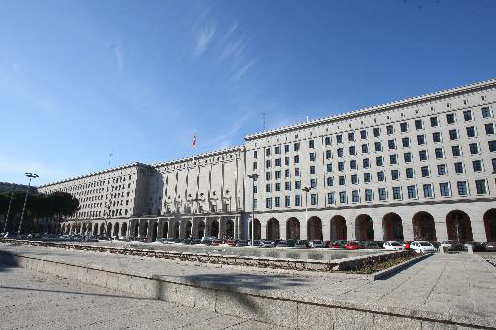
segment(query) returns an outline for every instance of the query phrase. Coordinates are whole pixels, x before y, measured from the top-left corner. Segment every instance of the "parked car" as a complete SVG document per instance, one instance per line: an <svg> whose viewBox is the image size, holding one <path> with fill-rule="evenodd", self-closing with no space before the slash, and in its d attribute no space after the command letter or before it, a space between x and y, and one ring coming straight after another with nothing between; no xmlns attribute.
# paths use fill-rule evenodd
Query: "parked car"
<svg viewBox="0 0 496 330"><path fill-rule="evenodd" d="M454 243L455 245L455 241L449 240L447 241L442 241L440 247L441 249L446 248L449 250L452 246Z"/></svg>
<svg viewBox="0 0 496 330"><path fill-rule="evenodd" d="M333 241L335 242L330 242L327 247L331 249L345 249L346 243L347 242L339 241Z"/></svg>
<svg viewBox="0 0 496 330"><path fill-rule="evenodd" d="M308 241L306 240L300 240L296 241L296 242L294 246L296 248L308 248Z"/></svg>
<svg viewBox="0 0 496 330"><path fill-rule="evenodd" d="M324 246L322 241L320 240L312 240L308 241L308 246L311 248L323 248Z"/></svg>
<svg viewBox="0 0 496 330"><path fill-rule="evenodd" d="M496 251L496 242L489 242L485 243L485 250L488 251Z"/></svg>
<svg viewBox="0 0 496 330"><path fill-rule="evenodd" d="M286 243L288 247L294 247L296 243L296 240L294 239L290 239L286 240Z"/></svg>
<svg viewBox="0 0 496 330"><path fill-rule="evenodd" d="M465 242L464 246L465 250L468 250L468 247L469 245L472 246L473 251L476 252L482 252L486 250L484 245L482 243L473 241L467 241L469 242Z"/></svg>
<svg viewBox="0 0 496 330"><path fill-rule="evenodd" d="M383 248L376 243L377 242L369 241L365 241L367 242L363 242L363 245L365 249L381 249Z"/></svg>
<svg viewBox="0 0 496 330"><path fill-rule="evenodd" d="M214 239L216 240L212 240L210 243L211 246L218 246L223 243L222 242L222 241L218 239Z"/></svg>
<svg viewBox="0 0 496 330"><path fill-rule="evenodd" d="M229 239L231 240L226 240L226 244L229 246L236 246L236 240Z"/></svg>
<svg viewBox="0 0 496 330"><path fill-rule="evenodd" d="M399 242L395 241L386 241L383 245L384 249L389 250L404 250L405 248Z"/></svg>
<svg viewBox="0 0 496 330"><path fill-rule="evenodd" d="M434 252L437 250L436 249L430 242L424 241L414 241L410 244L410 248L414 250L414 251L418 253Z"/></svg>
<svg viewBox="0 0 496 330"><path fill-rule="evenodd" d="M201 239L192 239L190 243L191 245L195 245L200 244L202 243Z"/></svg>
<svg viewBox="0 0 496 330"><path fill-rule="evenodd" d="M355 241L349 241L351 242L347 242L346 246L345 244L345 249L350 250L352 250L363 249L364 247L361 242Z"/></svg>
<svg viewBox="0 0 496 330"><path fill-rule="evenodd" d="M254 240L253 242L253 246L256 247L260 247L260 240ZM250 239L248 242L249 247L250 246L252 245L252 241Z"/></svg>
<svg viewBox="0 0 496 330"><path fill-rule="evenodd" d="M274 247L274 241L268 240L263 240L260 242L260 246L262 247L266 247L266 248L270 247Z"/></svg>
<svg viewBox="0 0 496 330"><path fill-rule="evenodd" d="M235 246L238 247L243 247L248 246L248 241L244 240L239 240L237 241Z"/></svg>

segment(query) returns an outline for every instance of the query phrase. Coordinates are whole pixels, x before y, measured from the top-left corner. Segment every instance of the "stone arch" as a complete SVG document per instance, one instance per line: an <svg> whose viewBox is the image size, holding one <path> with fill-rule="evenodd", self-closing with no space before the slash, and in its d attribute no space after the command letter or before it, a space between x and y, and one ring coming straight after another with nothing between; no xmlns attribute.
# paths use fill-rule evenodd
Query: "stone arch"
<svg viewBox="0 0 496 330"><path fill-rule="evenodd" d="M187 221L185 225L185 233L184 237L187 238L192 238L192 223L191 221Z"/></svg>
<svg viewBox="0 0 496 330"><path fill-rule="evenodd" d="M219 237L219 224L218 220L213 220L211 224L211 236L215 237Z"/></svg>
<svg viewBox="0 0 496 330"><path fill-rule="evenodd" d="M270 218L267 224L267 239L272 240L276 240L280 239L280 231L279 222L277 219L273 218Z"/></svg>
<svg viewBox="0 0 496 330"><path fill-rule="evenodd" d="M431 241L437 241L437 238L434 217L429 213L424 211L420 211L415 214L412 219L412 223L413 229L414 240Z"/></svg>
<svg viewBox="0 0 496 330"><path fill-rule="evenodd" d="M300 223L298 219L294 217L290 217L286 222L286 238L289 239L296 240L300 240Z"/></svg>
<svg viewBox="0 0 496 330"><path fill-rule="evenodd" d="M360 214L355 220L355 236L356 240L361 241L373 241L374 239L373 219L368 215L366 214Z"/></svg>
<svg viewBox="0 0 496 330"><path fill-rule="evenodd" d="M483 217L485 229L486 237L487 242L492 242L496 241L496 209L491 209L487 211L486 211Z"/></svg>
<svg viewBox="0 0 496 330"><path fill-rule="evenodd" d="M459 242L473 241L473 236L470 217L464 212L459 210L455 210L448 213L446 217L446 223L448 235L448 239Z"/></svg>
<svg viewBox="0 0 496 330"><path fill-rule="evenodd" d="M177 239L179 238L179 227L180 225L178 221L175 221L173 225L172 238Z"/></svg>
<svg viewBox="0 0 496 330"><path fill-rule="evenodd" d="M155 241L157 239L158 227L158 222L154 221L156 222L153 222L151 230L151 241Z"/></svg>
<svg viewBox="0 0 496 330"><path fill-rule="evenodd" d="M113 230L113 236L115 237L119 237L119 224L117 221L114 225Z"/></svg>
<svg viewBox="0 0 496 330"><path fill-rule="evenodd" d="M128 223L124 222L121 227L121 234L119 234L123 237L127 237L127 224Z"/></svg>
<svg viewBox="0 0 496 330"><path fill-rule="evenodd" d="M112 224L110 221L107 225L106 234L107 237L111 237L112 235Z"/></svg>
<svg viewBox="0 0 496 330"><path fill-rule="evenodd" d="M347 226L346 221L344 217L340 215L336 215L331 218L330 223L330 234L331 240L335 241L336 240L347 240Z"/></svg>
<svg viewBox="0 0 496 330"><path fill-rule="evenodd" d="M403 230L402 219L397 213L391 212L384 216L382 220L383 236L383 241L396 240L401 241L404 239Z"/></svg>
<svg viewBox="0 0 496 330"><path fill-rule="evenodd" d="M134 224L134 231L133 229L134 236L136 239L139 235L139 221L135 221Z"/></svg>
<svg viewBox="0 0 496 330"><path fill-rule="evenodd" d="M197 230L196 236L197 238L202 239L204 237L205 227L205 222L204 220L200 220L198 223L197 227L196 231Z"/></svg>
<svg viewBox="0 0 496 330"><path fill-rule="evenodd" d="M307 227L307 239L310 240L323 240L322 226L322 222L320 218L313 216L308 220Z"/></svg>
<svg viewBox="0 0 496 330"><path fill-rule="evenodd" d="M225 229L226 235L225 239L234 239L235 234L234 229L234 222L232 219L228 219L226 222L226 231Z"/></svg>
<svg viewBox="0 0 496 330"><path fill-rule="evenodd" d="M101 223L100 228L100 235L105 235L105 224L103 223Z"/></svg>
<svg viewBox="0 0 496 330"><path fill-rule="evenodd" d="M253 235L254 240L260 240L261 238L261 224L259 220L255 218L253 225L254 225L254 237ZM249 221L249 238L251 241L252 235L252 221Z"/></svg>

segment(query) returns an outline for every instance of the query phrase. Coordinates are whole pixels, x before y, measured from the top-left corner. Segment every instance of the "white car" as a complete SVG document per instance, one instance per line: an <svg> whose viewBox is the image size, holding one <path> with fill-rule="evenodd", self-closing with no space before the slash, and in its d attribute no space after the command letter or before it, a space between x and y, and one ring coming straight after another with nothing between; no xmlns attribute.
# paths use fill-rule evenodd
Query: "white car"
<svg viewBox="0 0 496 330"><path fill-rule="evenodd" d="M323 248L324 246L322 241L320 240L310 240L309 243L309 247L314 248Z"/></svg>
<svg viewBox="0 0 496 330"><path fill-rule="evenodd" d="M453 241L443 241L440 246L440 247L442 250L445 246L447 249L451 248L452 245L456 243Z"/></svg>
<svg viewBox="0 0 496 330"><path fill-rule="evenodd" d="M383 246L385 250L405 250L405 248L403 246L403 245L396 241L388 241L384 243Z"/></svg>
<svg viewBox="0 0 496 330"><path fill-rule="evenodd" d="M418 253L435 252L436 249L435 248L430 242L424 241L415 241L410 244L410 249L412 249L416 252Z"/></svg>

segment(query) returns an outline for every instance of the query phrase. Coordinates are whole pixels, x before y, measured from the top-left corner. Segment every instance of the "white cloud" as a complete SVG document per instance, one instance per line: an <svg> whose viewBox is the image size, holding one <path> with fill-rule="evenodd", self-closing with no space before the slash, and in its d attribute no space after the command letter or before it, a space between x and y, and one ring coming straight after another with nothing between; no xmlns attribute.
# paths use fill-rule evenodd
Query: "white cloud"
<svg viewBox="0 0 496 330"><path fill-rule="evenodd" d="M241 67L237 70L231 79L234 80L241 79L256 62L256 60L252 60L247 63L246 63Z"/></svg>
<svg viewBox="0 0 496 330"><path fill-rule="evenodd" d="M199 55L203 54L211 42L216 32L216 27L212 24L205 24L204 27L197 32L195 54Z"/></svg>

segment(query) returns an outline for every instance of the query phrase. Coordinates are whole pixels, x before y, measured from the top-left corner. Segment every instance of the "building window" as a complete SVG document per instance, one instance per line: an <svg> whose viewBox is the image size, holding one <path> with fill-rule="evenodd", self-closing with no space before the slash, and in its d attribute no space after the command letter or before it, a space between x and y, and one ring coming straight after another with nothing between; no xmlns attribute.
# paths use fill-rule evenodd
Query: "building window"
<svg viewBox="0 0 496 330"><path fill-rule="evenodd" d="M257 162L253 162L253 170L256 170L257 168L258 163Z"/></svg>
<svg viewBox="0 0 496 330"><path fill-rule="evenodd" d="M280 197L275 197L275 205L276 209L278 207L280 207Z"/></svg>
<svg viewBox="0 0 496 330"><path fill-rule="evenodd" d="M376 151L378 152L382 150L382 147L380 142L376 142L374 143L375 151Z"/></svg>
<svg viewBox="0 0 496 330"><path fill-rule="evenodd" d="M356 153L355 146L350 146L349 149L349 154L352 155L356 155Z"/></svg>
<svg viewBox="0 0 496 330"><path fill-rule="evenodd" d="M351 160L350 163L350 169L355 170L357 169L357 164L356 160Z"/></svg>
<svg viewBox="0 0 496 330"><path fill-rule="evenodd" d="M338 162L338 170L340 171L344 171L344 162L342 161L340 162Z"/></svg>
<svg viewBox="0 0 496 330"><path fill-rule="evenodd" d="M271 172L266 172L266 180L271 180Z"/></svg>
<svg viewBox="0 0 496 330"><path fill-rule="evenodd" d="M337 152L338 157L342 158L344 154L343 149L344 148L339 148L338 147Z"/></svg>
<svg viewBox="0 0 496 330"><path fill-rule="evenodd" d="M496 173L496 159L492 159L493 174Z"/></svg>
<svg viewBox="0 0 496 330"><path fill-rule="evenodd" d="M491 112L489 108L490 107L484 107L482 108L481 109L481 113L483 118L493 117L492 116Z"/></svg>
<svg viewBox="0 0 496 330"><path fill-rule="evenodd" d="M370 189L365 189L365 201L367 202L371 202L373 199L373 191Z"/></svg>
<svg viewBox="0 0 496 330"><path fill-rule="evenodd" d="M485 124L485 131L487 135L491 135L494 134L494 124L490 123L489 124Z"/></svg>
<svg viewBox="0 0 496 330"><path fill-rule="evenodd" d="M353 174L352 176L351 174L351 183L354 184L358 184L358 176L357 174Z"/></svg>
<svg viewBox="0 0 496 330"><path fill-rule="evenodd" d="M295 181L295 189L297 189L297 190L301 189L301 181L297 180L299 181Z"/></svg>
<svg viewBox="0 0 496 330"><path fill-rule="evenodd" d="M383 171L379 171L378 173L377 171L377 180L380 181L384 181L385 179L384 173Z"/></svg>
<svg viewBox="0 0 496 330"><path fill-rule="evenodd" d="M333 186L333 177L327 177L326 182L327 186Z"/></svg>
<svg viewBox="0 0 496 330"><path fill-rule="evenodd" d="M364 182L367 183L371 182L371 174L369 173L364 173Z"/></svg>
<svg viewBox="0 0 496 330"><path fill-rule="evenodd" d="M316 204L317 206L317 194L311 194L311 205L315 206Z"/></svg>
<svg viewBox="0 0 496 330"><path fill-rule="evenodd" d="M408 130L408 124L405 122L401 123L400 124L400 129L402 133L407 132Z"/></svg>
<svg viewBox="0 0 496 330"><path fill-rule="evenodd" d="M407 191L409 200L410 199L415 199L417 197L416 194L416 186L414 185L410 185L412 186L407 186Z"/></svg>
<svg viewBox="0 0 496 330"><path fill-rule="evenodd" d="M469 149L471 154L474 155L479 153L479 148L478 143L470 143L469 145Z"/></svg>
<svg viewBox="0 0 496 330"><path fill-rule="evenodd" d="M271 154L271 150L272 149L268 148L266 150L266 156L270 156Z"/></svg>
<svg viewBox="0 0 496 330"><path fill-rule="evenodd" d="M399 171L397 170L391 170L391 179L394 180L398 180L399 178Z"/></svg>
<svg viewBox="0 0 496 330"><path fill-rule="evenodd" d="M339 185L345 185L345 176L339 176Z"/></svg>
<svg viewBox="0 0 496 330"><path fill-rule="evenodd" d="M290 207L290 196L285 196L285 207Z"/></svg>
<svg viewBox="0 0 496 330"><path fill-rule="evenodd" d="M405 153L404 154L404 159L405 163L410 163L412 160L412 154L409 152Z"/></svg>
<svg viewBox="0 0 496 330"><path fill-rule="evenodd" d="M441 133L439 132L434 132L433 135L433 141L436 143L441 142Z"/></svg>
<svg viewBox="0 0 496 330"><path fill-rule="evenodd" d="M471 110L465 110L467 111L463 111L463 116L465 121L471 121L472 119L472 114Z"/></svg>
<svg viewBox="0 0 496 330"><path fill-rule="evenodd" d="M311 179L310 180L310 184L311 188L316 188L317 186L317 179L313 178Z"/></svg>
<svg viewBox="0 0 496 330"><path fill-rule="evenodd" d="M397 156L396 154L392 154L391 156L390 154L390 164L392 165L397 164Z"/></svg>
<svg viewBox="0 0 496 330"><path fill-rule="evenodd" d="M370 167L370 159L368 158L364 158L363 161L363 168L365 168L365 169Z"/></svg>
<svg viewBox="0 0 496 330"><path fill-rule="evenodd" d="M454 162L455 172L455 173L460 174L464 172L464 167L462 162L456 162L455 164Z"/></svg>
<svg viewBox="0 0 496 330"><path fill-rule="evenodd" d="M427 158L427 154L426 150L422 150L420 151L419 152L419 157L420 161L426 161L428 157Z"/></svg>
<svg viewBox="0 0 496 330"><path fill-rule="evenodd" d="M476 187L476 191L478 195L484 194L488 193L487 192L486 180L482 179L481 180L477 180L475 181Z"/></svg>
<svg viewBox="0 0 496 330"><path fill-rule="evenodd" d="M488 143L489 151L492 152L496 151L496 141L492 140L494 141L488 141Z"/></svg>
<svg viewBox="0 0 496 330"><path fill-rule="evenodd" d="M295 206L301 206L301 195L295 195Z"/></svg>
<svg viewBox="0 0 496 330"><path fill-rule="evenodd" d="M271 209L272 207L272 198L266 198L266 207L267 209Z"/></svg>
<svg viewBox="0 0 496 330"><path fill-rule="evenodd" d="M455 123L455 115L452 113L446 115L447 123L449 124L451 124Z"/></svg>
<svg viewBox="0 0 496 330"><path fill-rule="evenodd" d="M285 169L285 178L289 178L290 176L290 170L289 169Z"/></svg>
<svg viewBox="0 0 496 330"><path fill-rule="evenodd" d="M406 177L410 179L414 177L414 175L413 168L407 168L406 171Z"/></svg>
<svg viewBox="0 0 496 330"><path fill-rule="evenodd" d="M271 160L266 160L266 168L270 168L271 166Z"/></svg>
<svg viewBox="0 0 496 330"><path fill-rule="evenodd" d="M386 125L386 129L387 135L392 135L394 133L394 129L392 125L388 125L387 127Z"/></svg>
<svg viewBox="0 0 496 330"><path fill-rule="evenodd" d="M313 149L314 147L315 149L315 144L314 140L309 140L309 148Z"/></svg>
<svg viewBox="0 0 496 330"><path fill-rule="evenodd" d="M327 136L329 137L325 137L325 145L327 146L331 145L331 137Z"/></svg>
<svg viewBox="0 0 496 330"><path fill-rule="evenodd" d="M355 137L353 132L349 132L348 135L348 141L352 142L355 141Z"/></svg>
<svg viewBox="0 0 496 330"><path fill-rule="evenodd" d="M271 184L266 184L266 192L271 192Z"/></svg>
<svg viewBox="0 0 496 330"><path fill-rule="evenodd" d="M458 195L461 196L466 196L468 193L467 186L467 182L465 181L458 181L457 184Z"/></svg>
<svg viewBox="0 0 496 330"><path fill-rule="evenodd" d="M291 189L291 182L285 182L285 189L286 191L290 191Z"/></svg>
<svg viewBox="0 0 496 330"><path fill-rule="evenodd" d="M438 166L437 164L438 174L439 175L445 175L446 173L446 165L444 164L439 164Z"/></svg>
<svg viewBox="0 0 496 330"><path fill-rule="evenodd" d="M433 197L432 185L430 184L424 184L423 187L423 191L424 197L429 198Z"/></svg>
<svg viewBox="0 0 496 330"><path fill-rule="evenodd" d="M383 166L383 158L382 156L378 156L377 158L376 156L376 166Z"/></svg>
<svg viewBox="0 0 496 330"><path fill-rule="evenodd" d="M437 127L438 125L438 118L437 116L435 117L430 117L430 121L431 127Z"/></svg>
<svg viewBox="0 0 496 330"><path fill-rule="evenodd" d="M466 127L467 135L469 138L477 136L476 135L475 127L473 126L469 126L471 127Z"/></svg>
<svg viewBox="0 0 496 330"><path fill-rule="evenodd" d="M452 153L453 157L459 157L461 154L460 147L458 146L452 146Z"/></svg>
<svg viewBox="0 0 496 330"><path fill-rule="evenodd" d="M395 140L388 140L388 147L391 151L391 149L395 149L396 147Z"/></svg>
<svg viewBox="0 0 496 330"><path fill-rule="evenodd" d="M343 191L339 193L340 201L341 204L343 204L347 203L347 198L346 193L347 192Z"/></svg>
<svg viewBox="0 0 496 330"><path fill-rule="evenodd" d="M418 130L423 129L423 123L421 119L417 119L416 121L415 119L415 128Z"/></svg>
<svg viewBox="0 0 496 330"><path fill-rule="evenodd" d="M285 165L288 166L290 165L290 158L289 157L285 157Z"/></svg>
<svg viewBox="0 0 496 330"><path fill-rule="evenodd" d="M256 193L258 192L258 187L257 186L253 186L253 192Z"/></svg>
<svg viewBox="0 0 496 330"><path fill-rule="evenodd" d="M428 166L424 166L422 167L421 168L421 176L424 177L429 177L429 168Z"/></svg>
<svg viewBox="0 0 496 330"><path fill-rule="evenodd" d="M474 172L481 172L482 170L482 164L481 160L475 160L471 163L473 163L473 168Z"/></svg>
<svg viewBox="0 0 496 330"><path fill-rule="evenodd" d="M326 153L326 159L331 159L332 158L332 154L331 150L327 150Z"/></svg>
<svg viewBox="0 0 496 330"><path fill-rule="evenodd" d="M435 148L435 153L436 159L439 159L444 158L444 153L442 148Z"/></svg>
<svg viewBox="0 0 496 330"><path fill-rule="evenodd" d="M451 140L457 140L458 138L458 133L456 129L453 129L449 130L450 141Z"/></svg>
<svg viewBox="0 0 496 330"><path fill-rule="evenodd" d="M405 149L406 148L410 146L410 138L406 137L402 138L402 145Z"/></svg>
<svg viewBox="0 0 496 330"><path fill-rule="evenodd" d="M284 148L285 153L288 153L290 150L290 146L289 145L285 145Z"/></svg>
<svg viewBox="0 0 496 330"><path fill-rule="evenodd" d="M361 130L360 132L360 136L362 140L367 138L367 131L365 130Z"/></svg>
<svg viewBox="0 0 496 330"><path fill-rule="evenodd" d="M276 146L275 149L275 154L280 154L281 153L280 146Z"/></svg>
<svg viewBox="0 0 496 330"><path fill-rule="evenodd" d="M327 194L327 204L329 205L333 205L335 202L334 192L331 192Z"/></svg>
<svg viewBox="0 0 496 330"><path fill-rule="evenodd" d="M376 128L378 127L374 128L373 129L373 133L374 137L379 137L380 135L380 128Z"/></svg>
<svg viewBox="0 0 496 330"><path fill-rule="evenodd" d="M310 166L310 172L311 176L313 174L315 174L316 170L315 171L315 166L311 165L313 166Z"/></svg>
<svg viewBox="0 0 496 330"><path fill-rule="evenodd" d="M441 196L448 197L446 196L450 196L450 190L448 181L443 183L439 183L440 191Z"/></svg>
<svg viewBox="0 0 496 330"><path fill-rule="evenodd" d="M276 160L275 158L275 166L279 166L280 168L281 164L281 158L277 158Z"/></svg>
<svg viewBox="0 0 496 330"><path fill-rule="evenodd" d="M384 188L378 188L378 192L379 200L381 201L385 201L387 198L386 189Z"/></svg>
<svg viewBox="0 0 496 330"><path fill-rule="evenodd" d="M422 145L425 144L425 135L417 135L417 139L418 145Z"/></svg>
<svg viewBox="0 0 496 330"><path fill-rule="evenodd" d="M326 165L326 169L328 173L331 173L332 171L332 163L330 163Z"/></svg>
<svg viewBox="0 0 496 330"><path fill-rule="evenodd" d="M396 200L400 200L401 198L401 187L393 187L392 189L393 195L393 199Z"/></svg>
<svg viewBox="0 0 496 330"><path fill-rule="evenodd" d="M352 203L358 203L360 201L359 198L359 191L357 190L353 190L352 193Z"/></svg>
<svg viewBox="0 0 496 330"><path fill-rule="evenodd" d="M294 149L295 153L297 151L299 151L300 147L300 143L299 142L295 142L294 145Z"/></svg>
<svg viewBox="0 0 496 330"><path fill-rule="evenodd" d="M316 153L313 152L309 154L310 161L315 161L316 159Z"/></svg>
<svg viewBox="0 0 496 330"><path fill-rule="evenodd" d="M342 142L343 144L343 139L341 134L337 135L336 134L336 139L337 143L341 144Z"/></svg>
<svg viewBox="0 0 496 330"><path fill-rule="evenodd" d="M281 184L279 183L275 183L275 191L280 191Z"/></svg>
<svg viewBox="0 0 496 330"><path fill-rule="evenodd" d="M256 160L258 157L258 152L255 150L253 155Z"/></svg>

